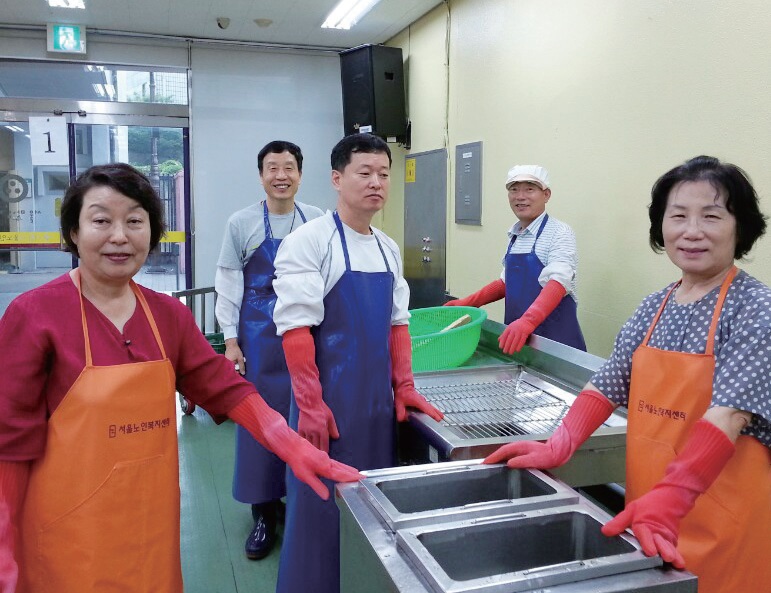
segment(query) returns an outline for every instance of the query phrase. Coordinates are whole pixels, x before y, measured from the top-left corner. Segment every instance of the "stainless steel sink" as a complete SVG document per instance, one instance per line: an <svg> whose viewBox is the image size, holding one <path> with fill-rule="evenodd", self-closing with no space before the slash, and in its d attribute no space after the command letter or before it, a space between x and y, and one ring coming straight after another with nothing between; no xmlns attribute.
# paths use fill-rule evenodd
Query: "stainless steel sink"
<svg viewBox="0 0 771 593"><path fill-rule="evenodd" d="M646 557L640 550L637 541L626 535L608 538L599 529L610 517L595 507L580 503L564 507L534 510L494 517L427 526L405 528L397 532L397 542L436 590L448 593L506 593L525 591L662 566L661 557Z"/></svg>
<svg viewBox="0 0 771 593"><path fill-rule="evenodd" d="M366 471L364 481L336 485L335 499L340 512L341 593L511 593L515 592L550 593L696 593L696 576L661 564L661 558L645 558L631 534L606 539L599 527L611 517L558 479L539 471L507 470L503 465L485 466L476 461L460 461Z"/></svg>
<svg viewBox="0 0 771 593"><path fill-rule="evenodd" d="M478 462L453 462L442 464L431 464L398 469L393 471L378 470L377 476L363 480L362 484L386 522L392 530L402 527L510 513L515 510L519 511L577 503L579 498L574 490L537 470L510 470L504 465L483 465Z"/></svg>

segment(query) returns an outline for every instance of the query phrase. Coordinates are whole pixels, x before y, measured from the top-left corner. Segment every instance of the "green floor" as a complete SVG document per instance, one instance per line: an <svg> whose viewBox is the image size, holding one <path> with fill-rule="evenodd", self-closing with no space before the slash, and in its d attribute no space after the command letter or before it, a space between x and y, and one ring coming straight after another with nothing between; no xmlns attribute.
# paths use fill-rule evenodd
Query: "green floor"
<svg viewBox="0 0 771 593"><path fill-rule="evenodd" d="M197 408L192 416L184 416L178 411L181 501L181 554L185 593L274 593L279 557L278 544L267 558L256 562L246 559L243 550L244 541L252 526L250 507L235 501L231 494L234 448L234 424L229 421L217 427L203 410Z"/></svg>

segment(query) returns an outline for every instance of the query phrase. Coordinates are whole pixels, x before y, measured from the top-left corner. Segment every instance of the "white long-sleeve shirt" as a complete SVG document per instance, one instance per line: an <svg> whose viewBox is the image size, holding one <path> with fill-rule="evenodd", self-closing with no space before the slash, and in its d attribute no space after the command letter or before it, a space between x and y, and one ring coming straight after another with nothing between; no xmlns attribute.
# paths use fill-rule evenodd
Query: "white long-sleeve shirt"
<svg viewBox="0 0 771 593"><path fill-rule="evenodd" d="M264 200L236 212L228 219L215 275L215 289L218 295L215 314L226 339L237 337L244 286L243 269L252 253L263 243L265 236L263 205ZM302 218L296 210L284 215L268 214L273 238L283 239L303 224ZM322 216L323 212L317 207L296 201L295 203L302 211L307 221Z"/></svg>
<svg viewBox="0 0 771 593"><path fill-rule="evenodd" d="M325 215L310 222L287 237L281 244L275 262L277 277L273 285L278 298L273 314L279 336L296 327L317 326L324 320L324 298L336 284L346 269L342 245L332 214L329 210ZM409 288L403 276L403 267L399 248L393 240L378 229L372 229L373 234L363 235L343 224L352 271L375 272L386 271L385 263L376 239L380 241L391 271L394 275L393 304L391 314L391 325L401 325L409 322Z"/></svg>

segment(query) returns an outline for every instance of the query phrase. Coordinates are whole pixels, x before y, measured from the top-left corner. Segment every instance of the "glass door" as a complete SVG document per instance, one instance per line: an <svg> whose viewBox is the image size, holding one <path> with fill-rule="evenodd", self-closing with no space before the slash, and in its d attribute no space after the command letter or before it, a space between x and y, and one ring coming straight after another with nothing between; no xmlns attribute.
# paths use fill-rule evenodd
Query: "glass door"
<svg viewBox="0 0 771 593"><path fill-rule="evenodd" d="M160 244L149 256L144 266L134 278L137 283L161 292L179 291L190 287L187 277L190 269L186 238L190 220L188 202L186 195L188 169L185 165L188 141L187 129L172 127L155 127L128 125L77 124L73 124L75 172L79 174L94 165L125 161L143 172L149 179L162 200L164 208L167 231Z"/></svg>
<svg viewBox="0 0 771 593"><path fill-rule="evenodd" d="M90 166L112 162L127 162L146 173L163 200L169 231L135 279L142 284L162 292L191 288L190 203L188 75L186 69L53 61L47 62L0 59L0 315L15 296L67 272L75 263L70 254L62 251L59 233L59 217L62 198L70 180Z"/></svg>
<svg viewBox="0 0 771 593"><path fill-rule="evenodd" d="M135 278L138 283L158 291L182 290L191 286L190 248L188 242L190 221L189 206L188 128L168 126L124 125L112 123L67 123L67 165L37 164L30 142L30 120L20 120L0 122L0 315L15 296L47 282L71 269L74 263L70 254L62 251L59 224L61 201L72 174L77 175L93 165L115 162L128 162L147 175L163 200L168 230L161 243L150 255L145 265Z"/></svg>
<svg viewBox="0 0 771 593"><path fill-rule="evenodd" d="M43 284L72 268L72 256L61 251L58 216L63 194L69 183L69 169L67 165L49 166L39 166L33 162L30 145L30 130L28 120L10 121L0 122L0 314L4 311L11 300L23 292Z"/></svg>

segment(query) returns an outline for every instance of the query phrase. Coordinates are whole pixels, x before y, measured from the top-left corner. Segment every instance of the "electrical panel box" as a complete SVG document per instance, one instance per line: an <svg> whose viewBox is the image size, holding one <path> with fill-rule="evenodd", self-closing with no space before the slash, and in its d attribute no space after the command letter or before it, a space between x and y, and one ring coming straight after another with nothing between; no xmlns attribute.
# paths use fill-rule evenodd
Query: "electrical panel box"
<svg viewBox="0 0 771 593"><path fill-rule="evenodd" d="M482 142L475 142L456 146L455 163L455 222L459 224L476 225L481 226L481 197L482 193L481 182L482 177L481 172Z"/></svg>

